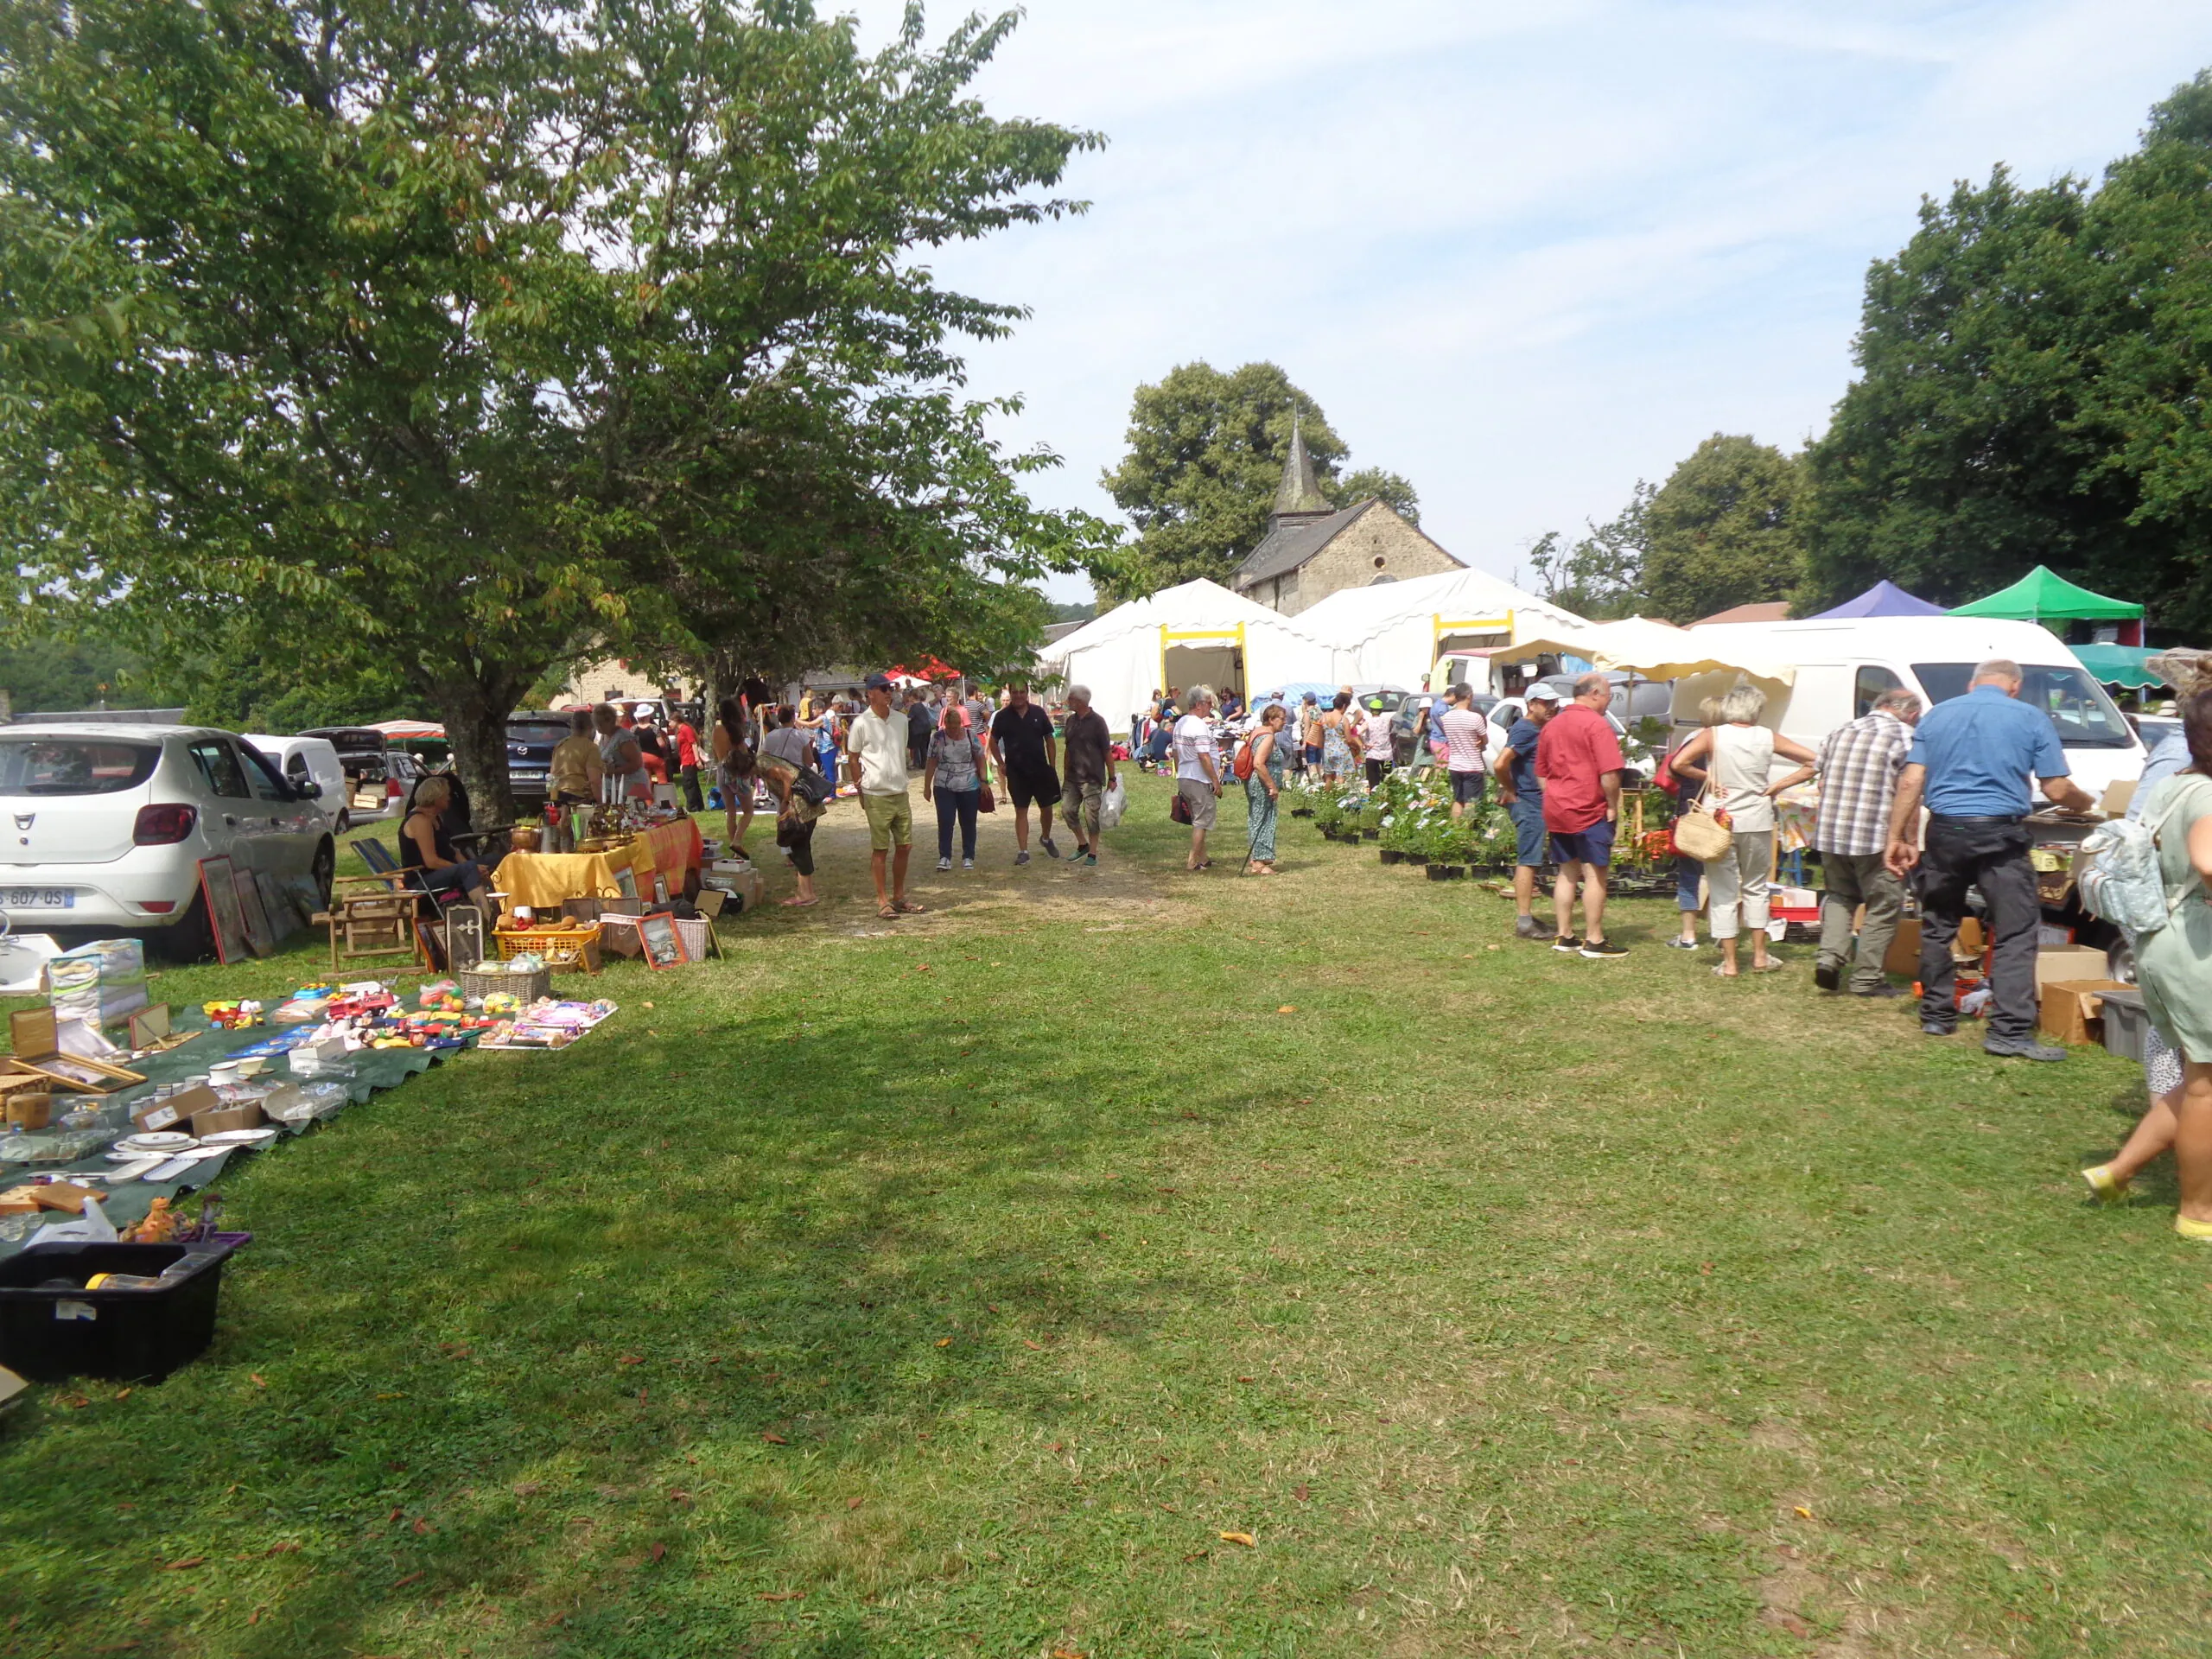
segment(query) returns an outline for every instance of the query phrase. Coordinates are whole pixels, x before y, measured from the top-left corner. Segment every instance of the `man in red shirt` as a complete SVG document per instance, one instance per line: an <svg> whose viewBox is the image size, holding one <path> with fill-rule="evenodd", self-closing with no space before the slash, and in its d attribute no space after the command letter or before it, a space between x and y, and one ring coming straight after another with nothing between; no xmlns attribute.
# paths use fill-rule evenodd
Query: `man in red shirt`
<svg viewBox="0 0 2212 1659"><path fill-rule="evenodd" d="M693 814L704 810L700 779L699 734L689 719L679 715L673 734L682 787L687 808Z"/></svg>
<svg viewBox="0 0 2212 1659"><path fill-rule="evenodd" d="M1536 749L1535 770L1543 785L1543 815L1558 869L1554 896L1557 932L1553 949L1602 961L1626 956L1626 949L1607 941L1604 930L1606 877L1620 806L1623 754L1606 715L1613 690L1605 672L1591 672L1575 681L1573 700L1543 727ZM1572 931L1575 886L1581 882L1586 933L1579 940Z"/></svg>

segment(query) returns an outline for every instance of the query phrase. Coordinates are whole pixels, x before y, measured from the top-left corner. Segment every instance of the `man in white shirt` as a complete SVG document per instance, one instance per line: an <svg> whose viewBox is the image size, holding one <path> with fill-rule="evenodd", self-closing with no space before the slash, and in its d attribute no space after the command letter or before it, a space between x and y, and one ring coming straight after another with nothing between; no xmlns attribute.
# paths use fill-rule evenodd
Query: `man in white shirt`
<svg viewBox="0 0 2212 1659"><path fill-rule="evenodd" d="M880 916L888 919L924 911L926 907L905 897L912 829L908 766L908 723L905 713L892 708L892 684L887 676L877 672L866 680L867 709L851 721L845 741L850 774L860 793L871 837L871 868Z"/></svg>
<svg viewBox="0 0 2212 1659"><path fill-rule="evenodd" d="M1188 814L1193 836L1186 868L1194 872L1211 867L1205 854L1206 836L1217 820L1218 799L1224 791L1211 721L1214 696L1210 688L1202 685L1192 688L1185 701L1188 711L1175 723L1174 741L1179 796Z"/></svg>

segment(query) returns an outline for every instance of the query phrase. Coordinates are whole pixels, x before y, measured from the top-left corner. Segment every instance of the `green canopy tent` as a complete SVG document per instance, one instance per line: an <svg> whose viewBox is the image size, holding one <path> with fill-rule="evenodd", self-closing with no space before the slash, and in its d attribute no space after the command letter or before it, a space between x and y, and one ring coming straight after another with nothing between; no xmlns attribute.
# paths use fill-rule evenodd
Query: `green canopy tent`
<svg viewBox="0 0 2212 1659"><path fill-rule="evenodd" d="M2139 690L2166 683L2148 667L2148 660L2158 653L2140 647L2113 645L2079 645L2069 648L2094 678L2103 683Z"/></svg>
<svg viewBox="0 0 2212 1659"><path fill-rule="evenodd" d="M2120 645L2140 647L2143 606L2097 594L2039 565L2014 584L1972 602L1955 607L1951 614L2024 620L2038 623L2074 620L2106 621L2120 623Z"/></svg>

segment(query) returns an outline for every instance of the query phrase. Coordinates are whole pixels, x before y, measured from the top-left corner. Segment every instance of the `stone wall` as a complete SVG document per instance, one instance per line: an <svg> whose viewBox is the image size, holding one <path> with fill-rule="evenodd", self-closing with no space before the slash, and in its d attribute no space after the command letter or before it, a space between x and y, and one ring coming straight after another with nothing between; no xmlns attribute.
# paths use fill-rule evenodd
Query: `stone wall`
<svg viewBox="0 0 2212 1659"><path fill-rule="evenodd" d="M1460 569L1459 563L1388 505L1377 501L1297 570L1257 584L1248 596L1287 615L1294 615L1341 589L1370 585L1382 576L1401 581Z"/></svg>

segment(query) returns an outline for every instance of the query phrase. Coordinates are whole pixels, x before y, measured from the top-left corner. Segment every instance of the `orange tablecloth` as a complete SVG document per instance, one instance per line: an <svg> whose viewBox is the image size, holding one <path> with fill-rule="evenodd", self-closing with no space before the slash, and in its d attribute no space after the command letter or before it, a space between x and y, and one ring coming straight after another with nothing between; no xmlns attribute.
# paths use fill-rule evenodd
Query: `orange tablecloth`
<svg viewBox="0 0 2212 1659"><path fill-rule="evenodd" d="M621 891L618 872L631 871L638 896L651 898L655 874L665 874L671 893L680 892L702 861L702 835L694 819L682 817L640 833L628 847L612 851L586 854L509 854L493 872L493 888L506 895L505 906L556 908L567 899L614 896Z"/></svg>

